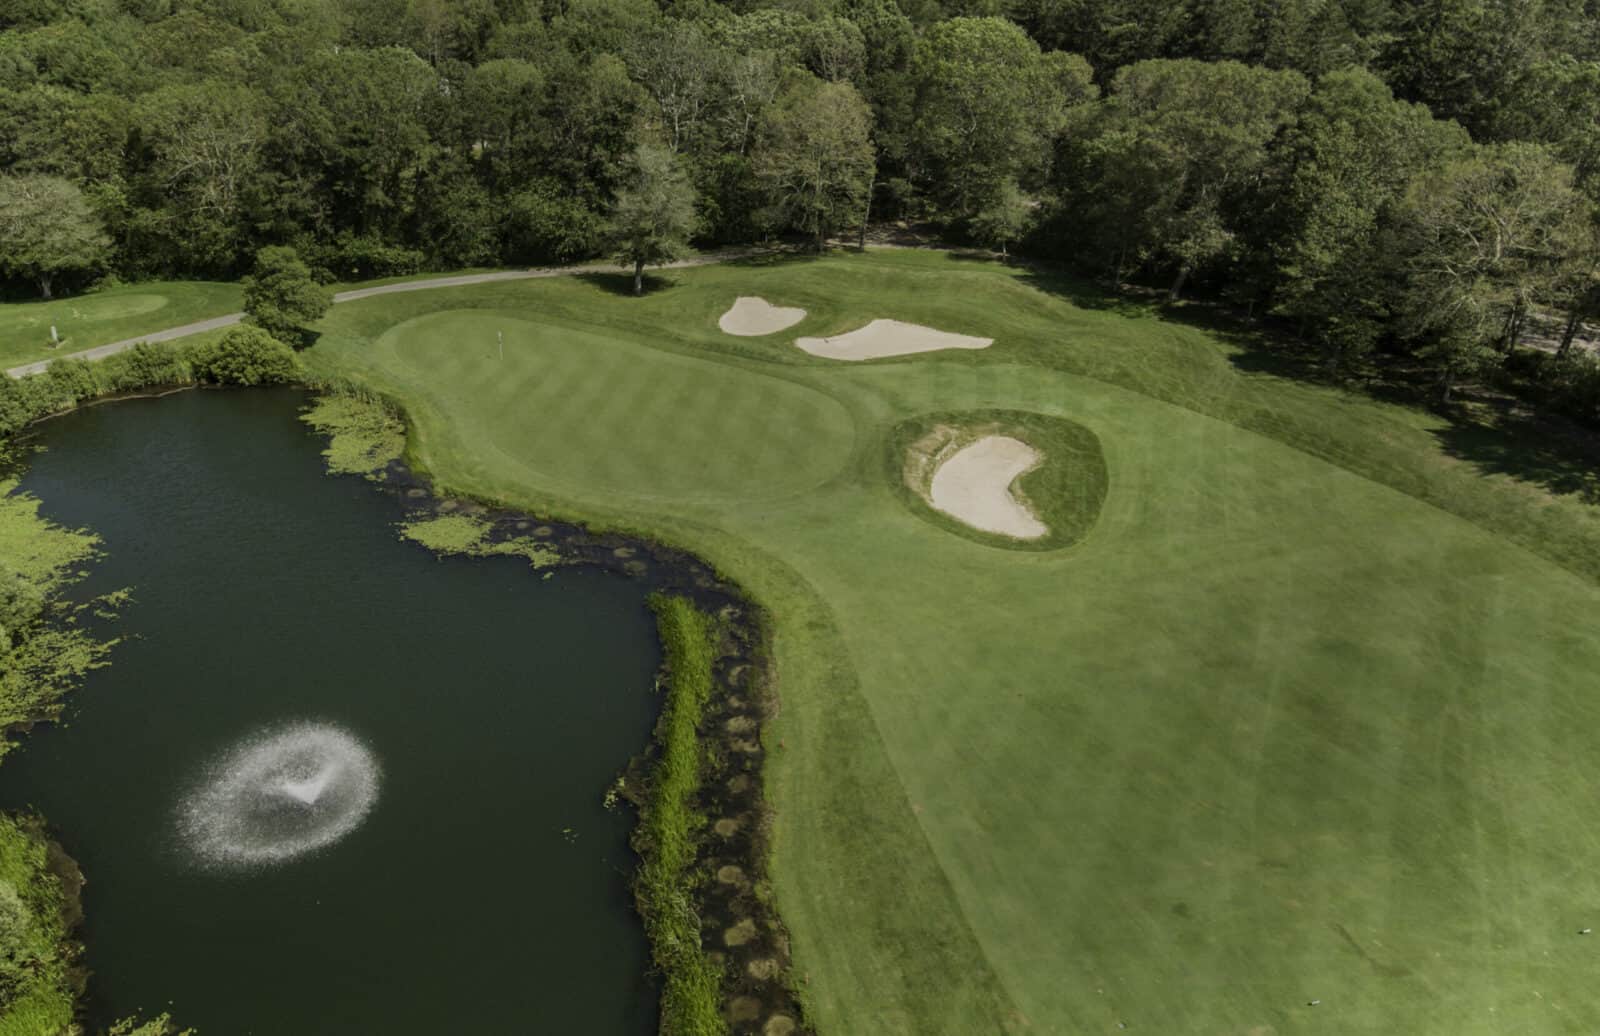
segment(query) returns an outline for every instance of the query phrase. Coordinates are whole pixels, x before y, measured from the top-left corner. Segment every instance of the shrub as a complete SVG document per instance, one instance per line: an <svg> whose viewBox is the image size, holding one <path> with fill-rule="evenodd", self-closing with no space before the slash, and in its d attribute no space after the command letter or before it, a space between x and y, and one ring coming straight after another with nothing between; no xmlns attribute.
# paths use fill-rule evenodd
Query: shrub
<svg viewBox="0 0 1600 1036"><path fill-rule="evenodd" d="M218 384L248 386L289 383L297 379L300 365L290 346L257 327L239 326L226 333L220 340L198 347L190 358L194 376L199 381Z"/></svg>
<svg viewBox="0 0 1600 1036"><path fill-rule="evenodd" d="M93 367L87 361L80 359L58 359L50 364L44 376L56 398L60 400L62 406L70 406L100 394L100 390Z"/></svg>
<svg viewBox="0 0 1600 1036"><path fill-rule="evenodd" d="M0 438L8 437L26 425L34 416L29 412L26 398L20 382L0 374Z"/></svg>
<svg viewBox="0 0 1600 1036"><path fill-rule="evenodd" d="M271 246L258 251L253 273L244 279L244 309L250 322L285 342L294 342L300 339L304 327L324 315L332 302L331 294L314 279L309 268L291 247Z"/></svg>
<svg viewBox="0 0 1600 1036"><path fill-rule="evenodd" d="M425 257L420 251L386 243L375 237L360 237L344 234L331 243L307 246L306 254L316 267L337 279L352 279L404 275L418 272L424 267Z"/></svg>
<svg viewBox="0 0 1600 1036"><path fill-rule="evenodd" d="M41 418L70 408L80 401L99 394L99 389L91 366L86 361L61 359L52 363L43 374L15 380L0 374L0 437L7 436Z"/></svg>
<svg viewBox="0 0 1600 1036"><path fill-rule="evenodd" d="M187 357L180 350L170 345L141 342L129 350L110 356L96 365L95 374L102 390L110 392L126 392L151 387L184 384L194 379Z"/></svg>
<svg viewBox="0 0 1600 1036"><path fill-rule="evenodd" d="M4 440L32 422L107 393L132 391L152 386L183 384L195 380L186 354L171 346L140 343L131 349L94 363L75 359L58 359L41 374L17 380L0 375L0 440Z"/></svg>

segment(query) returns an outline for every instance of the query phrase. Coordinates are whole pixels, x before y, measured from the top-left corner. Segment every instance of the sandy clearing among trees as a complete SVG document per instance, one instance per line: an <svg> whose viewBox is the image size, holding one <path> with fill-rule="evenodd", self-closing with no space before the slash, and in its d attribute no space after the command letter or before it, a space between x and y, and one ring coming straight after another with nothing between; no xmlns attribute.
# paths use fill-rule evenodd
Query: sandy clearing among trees
<svg viewBox="0 0 1600 1036"><path fill-rule="evenodd" d="M768 335L791 327L807 316L804 308L775 306L760 297L742 296L737 298L732 307L719 318L719 327L723 332L733 335L751 337Z"/></svg>
<svg viewBox="0 0 1600 1036"><path fill-rule="evenodd" d="M825 338L805 337L797 338L794 345L811 354L833 359L854 361L948 349L983 349L993 344L993 339L950 333L919 325L888 319L877 319L856 330Z"/></svg>
<svg viewBox="0 0 1600 1036"><path fill-rule="evenodd" d="M932 478L929 495L933 507L978 529L1020 539L1035 539L1045 536L1050 530L1010 491L1014 480L1041 462L1042 456L1028 444L1009 436L991 435L977 440L954 453L939 466Z"/></svg>

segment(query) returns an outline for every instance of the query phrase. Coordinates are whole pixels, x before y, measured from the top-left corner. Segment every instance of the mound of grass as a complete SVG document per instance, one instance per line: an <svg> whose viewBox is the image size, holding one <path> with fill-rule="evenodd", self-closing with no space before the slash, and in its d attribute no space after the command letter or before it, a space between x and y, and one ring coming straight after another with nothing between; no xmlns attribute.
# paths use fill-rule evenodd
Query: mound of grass
<svg viewBox="0 0 1600 1036"><path fill-rule="evenodd" d="M691 805L700 785L704 760L697 730L711 693L716 631L713 621L684 598L656 594L650 600L665 653L666 700L655 732L660 754L653 768L634 841L642 860L635 882L636 899L651 943L654 962L662 977L660 1032L663 1036L723 1036L728 1030L720 1009L721 975L701 944L699 919L693 903L695 839L704 822Z"/></svg>
<svg viewBox="0 0 1600 1036"><path fill-rule="evenodd" d="M887 463L890 476L906 505L941 528L976 541L1017 550L1054 550L1082 541L1097 520L1106 496L1109 479L1101 444L1091 429L1064 418L1022 411L992 409L922 415L897 425L888 437ZM1003 435L1022 440L1041 454L1041 462L1018 479L1015 491L1031 512L1049 527L1049 534L1034 540L1020 540L983 531L933 508L928 501L929 485L940 460L973 441L991 435Z"/></svg>

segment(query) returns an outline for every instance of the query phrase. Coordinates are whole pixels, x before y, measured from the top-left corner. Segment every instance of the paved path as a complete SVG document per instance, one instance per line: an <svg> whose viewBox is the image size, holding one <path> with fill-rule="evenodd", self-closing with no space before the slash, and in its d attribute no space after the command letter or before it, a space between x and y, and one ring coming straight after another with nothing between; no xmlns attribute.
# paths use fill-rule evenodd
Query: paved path
<svg viewBox="0 0 1600 1036"><path fill-rule="evenodd" d="M614 263L593 263L562 267L541 268L449 276L401 282L340 292L332 296L335 304L382 295L495 282L602 272L616 273L622 268ZM5 373L14 378L42 373L57 358L97 360L128 349L141 342L163 342L230 326L243 320L243 313L233 313L149 333L80 351L8 369ZM670 263L661 268L673 269L700 266L751 257L777 250L745 248L710 253Z"/></svg>

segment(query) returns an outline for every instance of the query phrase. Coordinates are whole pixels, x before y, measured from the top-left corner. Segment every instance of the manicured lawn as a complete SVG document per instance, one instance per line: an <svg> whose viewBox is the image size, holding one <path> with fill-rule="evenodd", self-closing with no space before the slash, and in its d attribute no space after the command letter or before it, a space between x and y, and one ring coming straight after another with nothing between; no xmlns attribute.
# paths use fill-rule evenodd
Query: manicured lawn
<svg viewBox="0 0 1600 1036"><path fill-rule="evenodd" d="M242 292L237 284L195 281L136 284L44 302L8 303L0 306L0 369L66 354L240 310ZM51 348L50 330L53 324L62 340L60 348Z"/></svg>
<svg viewBox="0 0 1600 1036"><path fill-rule="evenodd" d="M1593 976L1600 941L1575 934L1600 918L1600 871L1591 865L1600 767L1600 513L1442 454L1439 418L1238 370L1221 341L1018 270L936 254L888 253L674 271L654 295L634 301L603 279L560 278L393 296L336 307L307 362L395 394L416 421L415 455L446 487L659 536L709 558L771 608L782 715L770 731L769 796L777 811L775 878L812 1017L823 1034L1037 1032L1285 1033L1591 1033L1600 1030ZM1065 551L1013 551L954 534L907 505L887 443L915 416L982 408L1053 414L1093 431L1104 451L1109 487L1095 527ZM878 316L996 338L994 348L853 365L816 359L788 346L794 336L841 332ZM742 293L811 311L798 327L764 340L718 333L716 316Z"/></svg>

